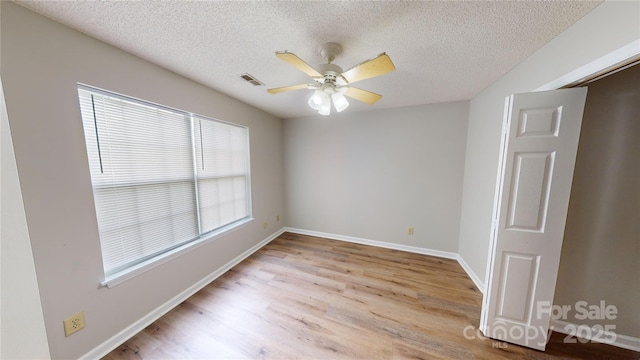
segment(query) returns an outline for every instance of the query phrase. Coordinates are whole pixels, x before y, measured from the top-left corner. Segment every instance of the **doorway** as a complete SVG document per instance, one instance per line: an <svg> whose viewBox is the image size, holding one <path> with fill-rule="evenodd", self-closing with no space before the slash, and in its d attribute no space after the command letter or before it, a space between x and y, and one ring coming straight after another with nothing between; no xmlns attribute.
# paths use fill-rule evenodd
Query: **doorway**
<svg viewBox="0 0 640 360"><path fill-rule="evenodd" d="M593 337L606 327L616 334L616 345L636 351L640 350L640 292L640 206L640 65L637 64L588 84L589 90L587 96L566 223L554 303L561 306L571 306L571 310L564 314L558 314L552 324L556 331L584 337ZM601 313L586 317L580 310L595 304L598 309L615 308L618 313L614 316Z"/></svg>

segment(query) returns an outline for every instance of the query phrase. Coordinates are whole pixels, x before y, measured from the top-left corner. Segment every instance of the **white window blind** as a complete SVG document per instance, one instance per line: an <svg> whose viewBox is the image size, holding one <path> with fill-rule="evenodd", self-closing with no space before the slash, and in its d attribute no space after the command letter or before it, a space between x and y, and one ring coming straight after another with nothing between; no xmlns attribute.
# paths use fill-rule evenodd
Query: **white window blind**
<svg viewBox="0 0 640 360"><path fill-rule="evenodd" d="M203 232L210 231L246 216L248 212L247 181L248 164L246 153L246 140L245 129L211 121L195 117L196 147L198 197L202 219L201 224Z"/></svg>
<svg viewBox="0 0 640 360"><path fill-rule="evenodd" d="M147 103L79 85L78 91L96 210L105 274L109 276L200 238L206 234L250 216L248 141L248 132L246 128Z"/></svg>

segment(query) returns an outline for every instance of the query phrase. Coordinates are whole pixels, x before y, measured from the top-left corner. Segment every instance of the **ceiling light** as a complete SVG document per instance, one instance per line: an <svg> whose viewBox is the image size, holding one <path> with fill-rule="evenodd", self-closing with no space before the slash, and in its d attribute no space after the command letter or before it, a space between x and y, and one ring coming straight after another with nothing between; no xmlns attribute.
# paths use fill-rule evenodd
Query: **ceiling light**
<svg viewBox="0 0 640 360"><path fill-rule="evenodd" d="M347 89L345 88L337 88L334 82L326 82L320 87L316 89L308 101L308 105L314 110L318 111L319 114L324 115L330 115L332 102L337 112L343 112L349 105L349 103L343 94Z"/></svg>
<svg viewBox="0 0 640 360"><path fill-rule="evenodd" d="M324 96L325 94L320 90L315 90L314 93L308 102L309 106L314 110L319 110L324 98L323 94Z"/></svg>
<svg viewBox="0 0 640 360"><path fill-rule="evenodd" d="M331 106L331 99L326 93L322 92L321 92L323 96L323 100L317 112L321 115L328 115L330 114Z"/></svg>
<svg viewBox="0 0 640 360"><path fill-rule="evenodd" d="M346 109L349 105L349 103L345 97L341 92L335 92L335 93L331 95L331 97L333 101L334 106L337 112L341 112Z"/></svg>

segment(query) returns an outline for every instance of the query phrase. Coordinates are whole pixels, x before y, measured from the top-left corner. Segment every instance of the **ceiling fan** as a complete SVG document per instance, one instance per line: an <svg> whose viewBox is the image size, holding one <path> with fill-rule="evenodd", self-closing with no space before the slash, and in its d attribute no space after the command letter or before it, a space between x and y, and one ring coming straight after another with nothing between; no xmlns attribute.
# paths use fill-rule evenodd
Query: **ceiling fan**
<svg viewBox="0 0 640 360"><path fill-rule="evenodd" d="M346 96L368 104L374 104L383 96L378 94L350 86L355 82L383 75L394 70L395 66L387 54L383 53L374 58L358 64L346 71L332 62L341 51L340 45L335 43L324 43L319 48L320 54L326 63L317 66L317 70L306 63L293 53L286 51L276 52L276 56L282 60L292 65L308 75L315 81L311 84L302 84L268 89L267 92L274 94L292 90L307 89L316 90L308 102L309 106L322 115L330 115L332 100L336 111L341 112L349 106Z"/></svg>

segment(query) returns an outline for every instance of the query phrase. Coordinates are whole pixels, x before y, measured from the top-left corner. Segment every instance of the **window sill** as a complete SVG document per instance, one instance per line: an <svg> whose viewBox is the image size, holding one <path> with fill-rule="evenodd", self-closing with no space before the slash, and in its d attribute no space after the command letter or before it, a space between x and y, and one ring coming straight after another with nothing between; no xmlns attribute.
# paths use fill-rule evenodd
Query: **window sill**
<svg viewBox="0 0 640 360"><path fill-rule="evenodd" d="M255 219L250 217L221 228L216 231L202 237L177 248L162 254L136 265L106 277L101 283L101 285L111 288L139 275L183 254L193 250L216 239L240 228L253 221Z"/></svg>

